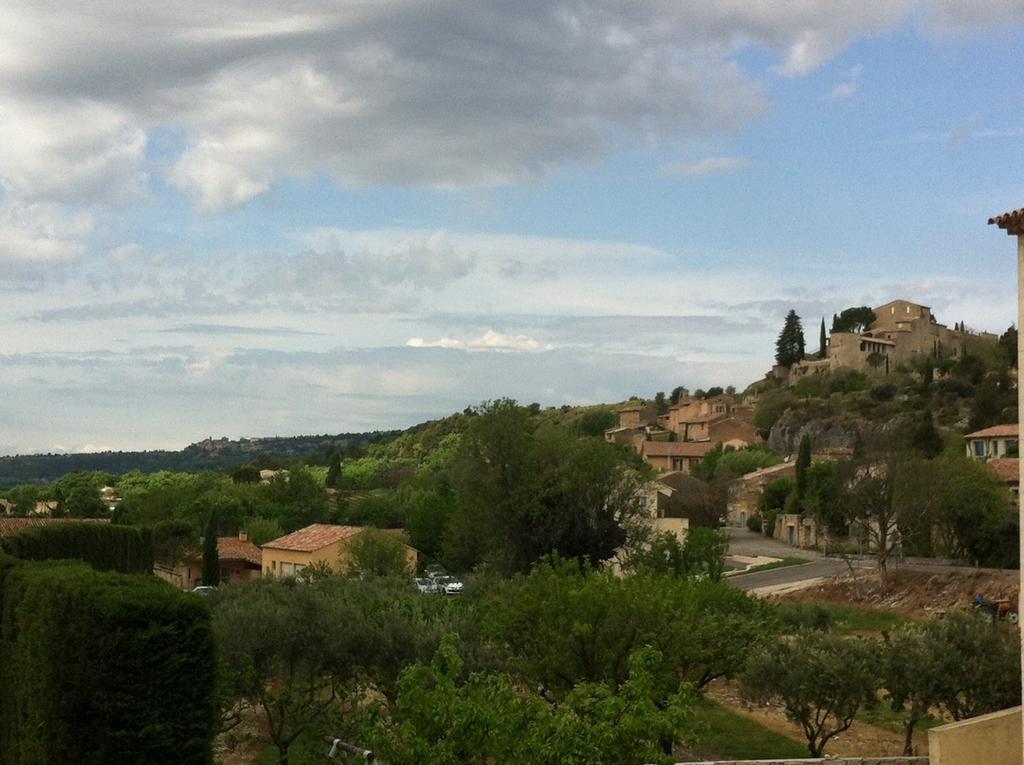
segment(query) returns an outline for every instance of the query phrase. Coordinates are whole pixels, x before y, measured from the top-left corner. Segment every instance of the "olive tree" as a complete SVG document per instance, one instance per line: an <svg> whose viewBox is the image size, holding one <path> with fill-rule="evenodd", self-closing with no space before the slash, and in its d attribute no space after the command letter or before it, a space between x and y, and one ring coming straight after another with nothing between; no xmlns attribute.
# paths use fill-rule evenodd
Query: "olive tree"
<svg viewBox="0 0 1024 765"><path fill-rule="evenodd" d="M783 705L787 718L798 724L806 737L811 757L821 757L825 747L831 739L848 729L863 705L875 703L879 681L877 648L868 641L848 638L832 633L817 631L803 631L768 644L750 658L742 678L743 693L750 699L763 702L778 701Z"/></svg>

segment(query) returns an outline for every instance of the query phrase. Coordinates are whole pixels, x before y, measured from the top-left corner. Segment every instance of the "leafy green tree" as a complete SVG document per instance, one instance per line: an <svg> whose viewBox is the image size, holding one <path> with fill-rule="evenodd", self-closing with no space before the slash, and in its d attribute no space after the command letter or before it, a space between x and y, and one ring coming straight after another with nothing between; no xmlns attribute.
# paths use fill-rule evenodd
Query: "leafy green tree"
<svg viewBox="0 0 1024 765"><path fill-rule="evenodd" d="M683 386L674 387L670 393L669 400L670 405L674 405L678 404L680 400L688 395L688 390Z"/></svg>
<svg viewBox="0 0 1024 765"><path fill-rule="evenodd" d="M717 677L730 676L741 669L749 652L762 640L772 636L773 622L764 604L721 583L641 573L623 578L603 570L589 570L567 561L538 565L528 576L504 582L484 600L485 627L490 638L509 655L519 675L544 687L546 694L560 699L578 682L607 682L617 687L627 679L629 653L641 646L651 646L663 655L655 675L659 681L657 698L665 699L684 681L699 689Z"/></svg>
<svg viewBox="0 0 1024 765"><path fill-rule="evenodd" d="M811 630L766 645L750 658L741 680L745 695L750 699L762 702L778 700L784 707L787 718L799 725L806 738L811 757L821 757L829 741L849 728L862 706L874 703L879 682L877 649L869 641L842 637L838 634Z"/></svg>
<svg viewBox="0 0 1024 765"><path fill-rule="evenodd" d="M244 464L237 467L231 474L232 481L235 483L258 484L261 479L259 468L251 464Z"/></svg>
<svg viewBox="0 0 1024 765"><path fill-rule="evenodd" d="M581 684L555 705L521 692L507 675L476 673L466 674L451 637L442 644L430 665L413 665L402 674L397 701L387 713L376 716L371 735L376 751L391 765L416 765L426 762L442 765L562 765L566 763L609 765L673 762L661 743L673 740L692 714L692 700L677 692L663 708L653 704L650 691L659 659L653 651L641 650L630 656L628 681L615 688L599 683Z"/></svg>
<svg viewBox="0 0 1024 765"><path fill-rule="evenodd" d="M1020 636L1016 625L1000 622L991 623L966 615L951 614L944 619L928 623L924 627L935 660L931 665L939 682L938 703L954 720L962 720L1019 705L1021 701Z"/></svg>
<svg viewBox="0 0 1024 765"><path fill-rule="evenodd" d="M942 458L942 469L932 490L937 495L936 520L942 547L945 553L954 557L967 559L979 565L1004 567L1016 565L1017 549L1016 538L1013 534L1017 525L1017 514L1012 508L1008 491L997 476L984 463L958 455Z"/></svg>
<svg viewBox="0 0 1024 765"><path fill-rule="evenodd" d="M1000 357L1007 368L1017 369L1018 360L1018 330L1013 324L999 337L998 344Z"/></svg>
<svg viewBox="0 0 1024 765"><path fill-rule="evenodd" d="M689 530L683 543L674 533L664 532L654 535L647 545L629 557L627 565L631 570L643 573L681 577L701 575L712 581L721 581L725 567L725 557L728 551L728 538L721 532L713 529L696 527Z"/></svg>
<svg viewBox="0 0 1024 765"><path fill-rule="evenodd" d="M411 573L407 561L407 545L393 532L367 528L350 540L347 546L348 556L347 566L349 573L371 574L378 576L400 576Z"/></svg>
<svg viewBox="0 0 1024 765"><path fill-rule="evenodd" d="M795 463L795 475L794 492L797 499L797 504L801 501L806 491L807 476L807 472L811 465L812 451L811 441L808 435L805 434L800 440L797 459Z"/></svg>
<svg viewBox="0 0 1024 765"><path fill-rule="evenodd" d="M218 586L220 582L220 568L218 552L217 537L219 528L217 510L211 510L202 541L202 583L206 586Z"/></svg>
<svg viewBox="0 0 1024 765"><path fill-rule="evenodd" d="M914 756L913 737L915 728L928 713L930 709L939 705L942 695L945 646L925 627L915 624L902 627L891 634L884 635L884 644L882 656L882 679L886 692L886 698L894 712L902 715L904 732L904 756Z"/></svg>
<svg viewBox="0 0 1024 765"><path fill-rule="evenodd" d="M877 318L873 310L867 306L846 308L837 316L833 318L832 332L843 332L862 333L868 330Z"/></svg>
<svg viewBox="0 0 1024 765"><path fill-rule="evenodd" d="M199 540L192 525L185 521L168 520L155 524L152 528L154 560L160 563L174 565L183 562L191 554L195 553Z"/></svg>
<svg viewBox="0 0 1024 765"><path fill-rule="evenodd" d="M901 549L901 539L898 520L898 507L894 501L894 488L898 467L896 461L872 465L852 461L844 465L840 482L839 505L847 524L856 527L870 550L875 553L878 572L883 584L887 581L889 560Z"/></svg>
<svg viewBox="0 0 1024 765"><path fill-rule="evenodd" d="M839 500L840 491L839 472L834 462L826 460L810 464L805 473L805 486L800 505L801 512L817 519L833 536L846 536L846 522L841 511Z"/></svg>
<svg viewBox="0 0 1024 765"><path fill-rule="evenodd" d="M371 656L373 649L358 622L358 614L341 598L333 597L328 589L318 584L298 584L293 580L270 580L229 588L213 603L213 622L221 667L221 683L225 710L235 710L239 704L256 706L266 719L269 736L278 751L279 765L288 765L290 748L297 738L335 709L365 657Z"/></svg>
<svg viewBox="0 0 1024 765"><path fill-rule="evenodd" d="M802 360L805 355L805 341L800 318L792 308L787 315L782 329L776 343L776 363L787 368Z"/></svg>
<svg viewBox="0 0 1024 765"><path fill-rule="evenodd" d="M579 431L582 436L599 437L603 436L604 432L616 426L618 422L618 416L610 409L601 407L587 410L580 418L579 423Z"/></svg>
<svg viewBox="0 0 1024 765"><path fill-rule="evenodd" d="M254 544L259 547L286 534L277 521L259 516L254 516L248 518L245 522L244 527L248 534L250 541Z"/></svg>
<svg viewBox="0 0 1024 765"><path fill-rule="evenodd" d="M632 453L597 439L578 439L569 431L550 426L542 427L512 400L502 400L481 405L478 416L471 419L450 473L456 504L445 531L444 554L451 566L464 570L485 562L498 572L527 571L536 560L555 551L565 557L580 557L596 563L610 558L625 541L627 525L639 522L641 511L637 498L640 476L629 468Z"/></svg>
<svg viewBox="0 0 1024 765"><path fill-rule="evenodd" d="M658 391L655 396L654 401L654 405L658 415L665 414L668 412L670 405L663 391Z"/></svg>
<svg viewBox="0 0 1024 765"><path fill-rule="evenodd" d="M779 478L767 483L764 487L759 505L762 513L781 510L784 506L787 498L793 491L795 486L795 481L790 478Z"/></svg>
<svg viewBox="0 0 1024 765"><path fill-rule="evenodd" d="M760 396L754 412L754 424L761 436L766 438L775 424L785 411L798 403L796 397L786 390L771 390L764 393Z"/></svg>

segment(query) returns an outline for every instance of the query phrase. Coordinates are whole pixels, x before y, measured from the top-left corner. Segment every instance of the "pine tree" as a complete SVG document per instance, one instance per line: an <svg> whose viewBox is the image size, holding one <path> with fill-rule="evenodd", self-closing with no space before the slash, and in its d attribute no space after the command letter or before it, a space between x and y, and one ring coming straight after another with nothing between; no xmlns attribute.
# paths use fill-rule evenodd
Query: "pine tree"
<svg viewBox="0 0 1024 765"><path fill-rule="evenodd" d="M824 360L827 357L826 340L826 332L824 318L822 317L820 328L819 347L819 357Z"/></svg>
<svg viewBox="0 0 1024 765"><path fill-rule="evenodd" d="M802 499L806 489L806 473L811 464L811 441L808 435L805 434L801 439L799 446L798 456L795 465L795 485L794 489L797 495L798 499Z"/></svg>
<svg viewBox="0 0 1024 765"><path fill-rule="evenodd" d="M216 510L211 510L204 533L202 551L202 584L206 586L218 586L220 582L220 570L217 543L218 520Z"/></svg>
<svg viewBox="0 0 1024 765"><path fill-rule="evenodd" d="M805 341L800 318L792 308L787 315L783 328L779 335L776 345L776 363L787 368L803 359L805 355Z"/></svg>

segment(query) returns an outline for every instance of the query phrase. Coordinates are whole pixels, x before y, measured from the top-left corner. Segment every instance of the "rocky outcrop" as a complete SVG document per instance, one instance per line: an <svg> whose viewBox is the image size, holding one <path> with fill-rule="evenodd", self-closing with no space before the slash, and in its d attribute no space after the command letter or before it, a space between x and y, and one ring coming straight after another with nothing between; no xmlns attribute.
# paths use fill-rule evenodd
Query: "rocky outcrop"
<svg viewBox="0 0 1024 765"><path fill-rule="evenodd" d="M795 454L804 435L809 435L814 452L833 449L846 450L855 450L859 438L865 451L871 452L891 448L903 440L910 424L909 418L903 415L880 421L872 421L848 414L823 417L809 417L798 408L791 408L780 417L769 433L768 446L779 455Z"/></svg>

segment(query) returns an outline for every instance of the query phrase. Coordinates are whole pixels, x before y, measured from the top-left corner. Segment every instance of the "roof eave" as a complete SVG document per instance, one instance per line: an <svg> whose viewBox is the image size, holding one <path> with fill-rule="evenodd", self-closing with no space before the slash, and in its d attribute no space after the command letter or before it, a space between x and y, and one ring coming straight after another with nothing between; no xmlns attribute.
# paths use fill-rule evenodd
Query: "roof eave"
<svg viewBox="0 0 1024 765"><path fill-rule="evenodd" d="M994 216L988 220L988 225L996 225L1001 229L1005 230L1008 235L1024 236L1024 208L1011 211L998 216Z"/></svg>

